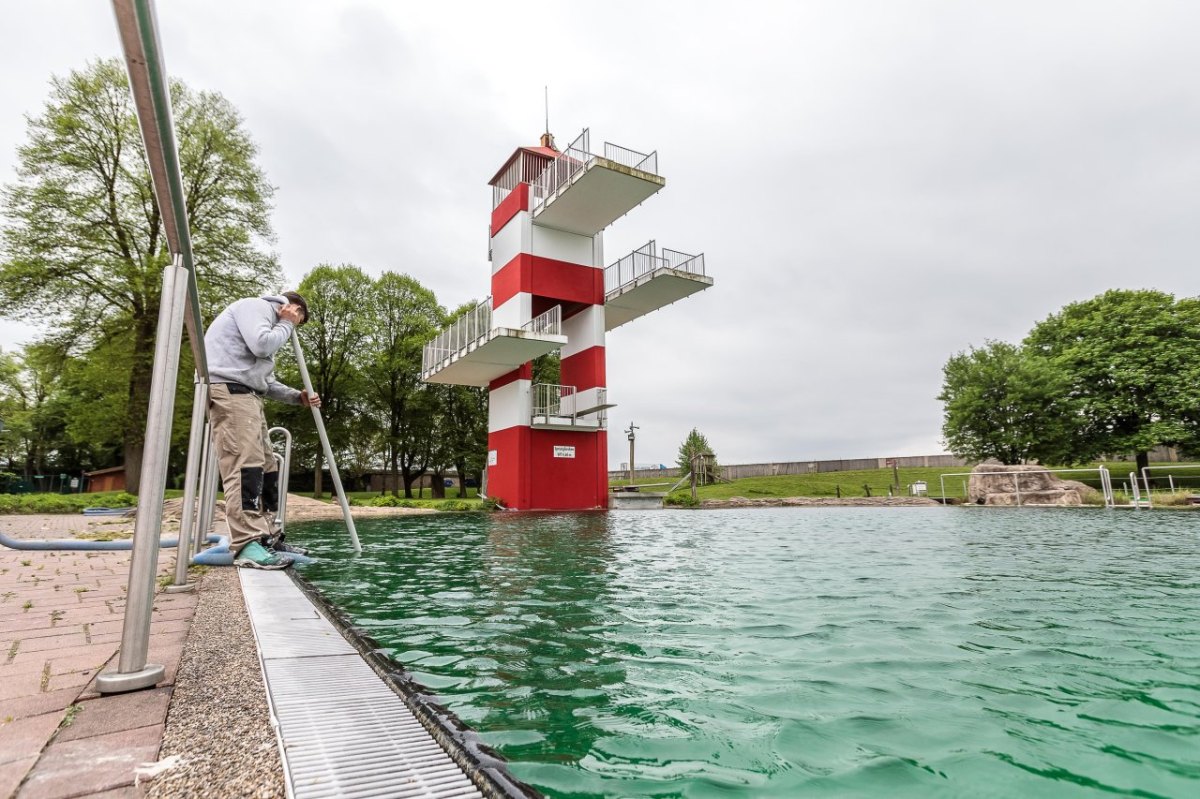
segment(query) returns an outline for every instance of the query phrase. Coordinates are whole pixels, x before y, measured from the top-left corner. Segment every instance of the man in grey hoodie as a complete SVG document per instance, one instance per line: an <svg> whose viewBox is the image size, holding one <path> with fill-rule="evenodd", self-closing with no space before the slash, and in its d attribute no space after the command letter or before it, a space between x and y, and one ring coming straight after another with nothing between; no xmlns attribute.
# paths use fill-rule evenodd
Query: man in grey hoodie
<svg viewBox="0 0 1200 799"><path fill-rule="evenodd" d="M295 327L307 322L308 312L306 300L296 292L242 299L231 304L214 321L204 336L210 381L209 414L224 488L226 515L231 536L230 549L236 553L235 566L269 569L287 568L293 559L266 549L259 541L271 534L269 515L278 509L278 468L269 443L262 398L318 408L320 396L288 387L274 379L274 355L289 340Z"/></svg>

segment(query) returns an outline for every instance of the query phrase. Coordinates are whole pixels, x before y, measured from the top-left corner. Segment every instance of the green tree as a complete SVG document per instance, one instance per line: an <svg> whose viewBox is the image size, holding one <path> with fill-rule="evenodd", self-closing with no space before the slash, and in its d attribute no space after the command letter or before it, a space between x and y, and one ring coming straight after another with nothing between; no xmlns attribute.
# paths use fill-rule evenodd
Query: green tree
<svg viewBox="0 0 1200 799"><path fill-rule="evenodd" d="M373 413L377 416L386 446L385 457L391 476L392 493L396 497L402 476L406 498L411 496L411 484L426 471L431 447L432 426L427 422L432 410L425 392L429 387L420 382L423 345L437 333L444 321L444 313L432 292L410 276L387 271L372 286L365 345L370 355L365 380Z"/></svg>
<svg viewBox="0 0 1200 799"><path fill-rule="evenodd" d="M1044 463L1063 463L1073 460L1079 420L1065 375L1048 359L1034 356L1007 342L989 341L980 349L973 349L953 355L943 368L943 387L938 399L944 403L943 433L946 445L954 454L969 461L998 460L1006 464L1019 464L1034 460Z"/></svg>
<svg viewBox="0 0 1200 799"><path fill-rule="evenodd" d="M7 316L39 321L74 354L88 353L106 335L120 337L129 356L123 363L122 446L128 486L135 491L139 480L163 266L170 261L125 72L120 60L95 61L85 69L51 79L50 94L42 113L28 120L27 142L18 148L17 182L4 187L0 205L5 219L0 238L0 305ZM269 217L272 188L256 163L257 151L235 108L219 94L193 91L180 82L171 82L171 94L199 287L207 312L239 297L260 293L262 286L277 283L278 267L268 246L272 238Z"/></svg>
<svg viewBox="0 0 1200 799"><path fill-rule="evenodd" d="M321 411L334 455L351 452L351 438L357 434L357 423L362 410L362 377L366 349L363 343L369 329L369 318L366 311L371 300L371 280L356 266L323 264L316 267L302 279L298 291L306 298L310 312L309 321L297 330L314 390L322 399ZM321 496L322 490L323 454L319 445L309 409L291 408L286 412L277 409L275 413L288 420L293 431L311 431L310 435L298 436L308 444L296 448L302 457L310 445L314 461L314 496ZM300 388L300 380L295 365L291 363L291 372L284 381Z"/></svg>
<svg viewBox="0 0 1200 799"><path fill-rule="evenodd" d="M28 345L20 356L12 355L0 356L0 403L5 421L6 450L10 465L16 466L16 460L26 482L40 488L33 478L66 467L60 455L64 445L63 422L52 400L61 367L58 360L46 345Z"/></svg>
<svg viewBox="0 0 1200 799"><path fill-rule="evenodd" d="M681 475L694 471L698 482L706 485L719 479L719 468L716 456L706 437L694 427L680 446L677 463Z"/></svg>
<svg viewBox="0 0 1200 799"><path fill-rule="evenodd" d="M1190 445L1200 439L1200 299L1190 298L1177 301L1170 294L1151 290L1111 290L1092 299L1069 305L1036 325L1026 339L1025 346L1039 357L1047 358L1067 376L1069 393L1082 418L1082 426L1074 448L1075 459L1126 452L1135 454L1139 470L1148 463L1148 451L1158 445Z"/></svg>
<svg viewBox="0 0 1200 799"><path fill-rule="evenodd" d="M541 383L555 385L561 384L561 350L556 350L532 360L532 383L537 384Z"/></svg>

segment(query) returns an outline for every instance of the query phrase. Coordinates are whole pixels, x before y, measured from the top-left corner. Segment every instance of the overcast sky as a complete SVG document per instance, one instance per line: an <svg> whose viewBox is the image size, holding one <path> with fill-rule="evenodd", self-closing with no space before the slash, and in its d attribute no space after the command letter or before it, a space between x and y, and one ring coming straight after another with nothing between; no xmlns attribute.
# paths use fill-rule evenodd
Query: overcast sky
<svg viewBox="0 0 1200 799"><path fill-rule="evenodd" d="M194 88L221 91L243 114L277 194L274 222L282 264L292 284L319 262L354 263L370 273L405 271L432 288L446 307L488 294L489 179L516 146L535 143L543 127L543 86L550 86L550 127L562 146L590 126L594 150L605 140L658 155L668 186L604 233L609 262L653 238L663 247L705 254L714 288L615 330L608 339L611 466L628 459L623 427L640 426L637 461L670 463L689 428L699 427L724 463L941 453L940 371L948 355L991 338L1018 341L1034 323L1065 305L1112 288L1152 288L1193 297L1200 272L1200 2L996 2L552 3L252 2L173 0L158 5L167 69ZM0 7L0 181L10 182L26 114L40 112L50 76L120 52L110 6L97 0L46 0ZM28 339L36 329L0 321L0 346Z"/></svg>

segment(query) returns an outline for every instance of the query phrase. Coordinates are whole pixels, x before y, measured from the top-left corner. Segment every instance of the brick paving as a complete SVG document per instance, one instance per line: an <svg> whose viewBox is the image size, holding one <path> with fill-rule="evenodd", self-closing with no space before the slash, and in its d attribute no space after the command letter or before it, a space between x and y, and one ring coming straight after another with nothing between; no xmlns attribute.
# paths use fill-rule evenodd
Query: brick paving
<svg viewBox="0 0 1200 799"><path fill-rule="evenodd" d="M115 668L123 621L130 552L23 551L0 547L0 796L27 799L142 795L142 786L135 785L137 767L157 761L164 725L183 648L197 599L194 593L158 594L154 603L148 661L166 666L165 680L154 689L102 697L94 690L94 678L100 671ZM73 516L0 516L0 531L13 538L71 538L79 534L132 530L133 519ZM173 574L175 550L160 550L159 575Z"/></svg>

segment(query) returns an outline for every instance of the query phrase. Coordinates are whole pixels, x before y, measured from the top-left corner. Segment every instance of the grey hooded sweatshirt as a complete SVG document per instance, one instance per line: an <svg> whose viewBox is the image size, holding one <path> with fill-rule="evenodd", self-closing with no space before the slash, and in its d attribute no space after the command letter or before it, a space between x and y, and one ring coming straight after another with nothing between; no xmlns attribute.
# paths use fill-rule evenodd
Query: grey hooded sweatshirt
<svg viewBox="0 0 1200 799"><path fill-rule="evenodd" d="M275 400L291 404L300 404L300 392L277 381L274 376L274 354L288 342L293 330L291 323L278 317L278 309L289 302L284 296L266 295L260 298L247 298L236 301L227 307L214 321L205 335L205 346L211 383L240 383Z"/></svg>

